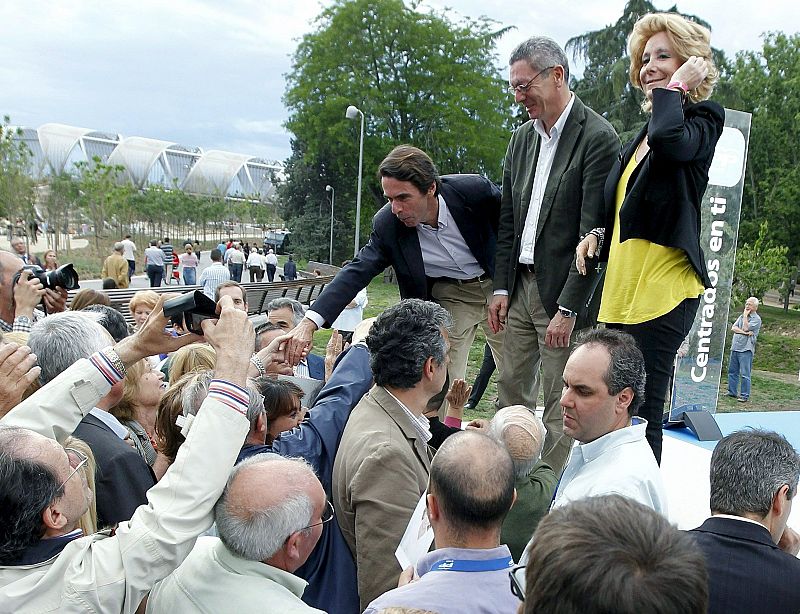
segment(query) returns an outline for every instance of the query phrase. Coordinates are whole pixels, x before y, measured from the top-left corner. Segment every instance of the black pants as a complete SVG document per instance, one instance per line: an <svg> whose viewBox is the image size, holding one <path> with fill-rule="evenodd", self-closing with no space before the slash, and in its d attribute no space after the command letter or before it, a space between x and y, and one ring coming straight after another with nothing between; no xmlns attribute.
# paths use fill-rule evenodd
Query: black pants
<svg viewBox="0 0 800 614"><path fill-rule="evenodd" d="M150 287L160 287L161 285L164 273L164 268L161 266L153 264L148 264L146 268L146 272L150 282Z"/></svg>
<svg viewBox="0 0 800 614"><path fill-rule="evenodd" d="M471 394L467 402L474 407L478 405L488 385L490 379L496 368L494 358L489 345L485 343L483 360L478 374L473 384Z"/></svg>
<svg viewBox="0 0 800 614"><path fill-rule="evenodd" d="M699 303L699 298L684 300L670 312L653 320L637 324L607 324L608 328L619 329L632 335L643 354L647 378L645 389L645 399L637 414L648 421L646 437L660 466L662 447L662 426L665 400L667 395L667 388L672 376L675 356L681 344L690 331Z"/></svg>

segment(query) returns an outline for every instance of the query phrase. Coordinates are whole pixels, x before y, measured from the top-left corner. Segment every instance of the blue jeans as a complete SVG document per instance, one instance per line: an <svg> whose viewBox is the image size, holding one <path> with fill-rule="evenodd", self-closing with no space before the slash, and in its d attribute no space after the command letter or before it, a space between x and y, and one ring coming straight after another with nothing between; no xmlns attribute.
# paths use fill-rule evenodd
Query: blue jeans
<svg viewBox="0 0 800 614"><path fill-rule="evenodd" d="M241 283L241 279L244 265L242 264L234 264L232 263L228 265L232 280Z"/></svg>
<svg viewBox="0 0 800 614"><path fill-rule="evenodd" d="M183 272L183 276L185 285L196 285L196 268L192 267L184 267Z"/></svg>
<svg viewBox="0 0 800 614"><path fill-rule="evenodd" d="M148 276L150 283L150 287L160 287L162 282L164 271L163 267L158 265L152 264L148 264L146 268L146 272Z"/></svg>
<svg viewBox="0 0 800 614"><path fill-rule="evenodd" d="M741 378L741 386L738 392L738 396L745 399L749 399L751 388L751 375L753 356L753 352L749 350L745 351L732 351L729 364L728 375L728 395L737 396L737 388L739 388L739 381Z"/></svg>

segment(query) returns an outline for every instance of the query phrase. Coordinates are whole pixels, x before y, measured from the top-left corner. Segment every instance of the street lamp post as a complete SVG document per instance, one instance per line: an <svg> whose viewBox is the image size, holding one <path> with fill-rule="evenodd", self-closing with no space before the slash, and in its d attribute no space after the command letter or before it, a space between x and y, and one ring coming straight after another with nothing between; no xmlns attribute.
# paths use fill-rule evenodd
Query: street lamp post
<svg viewBox="0 0 800 614"><path fill-rule="evenodd" d="M330 231L329 265L330 263L332 266L333 242L334 220L334 212L335 192L334 188L330 185L326 185L325 190L331 193L331 200L330 198L331 206Z"/></svg>
<svg viewBox="0 0 800 614"><path fill-rule="evenodd" d="M364 123L365 119L364 114L361 110L351 104L346 111L346 118L354 120L360 116L361 123L360 126L360 139L359 152L358 175L357 189L356 212L355 244L354 249L354 257L357 255L360 247L360 228L361 206L361 188L362 178L363 156L364 134Z"/></svg>

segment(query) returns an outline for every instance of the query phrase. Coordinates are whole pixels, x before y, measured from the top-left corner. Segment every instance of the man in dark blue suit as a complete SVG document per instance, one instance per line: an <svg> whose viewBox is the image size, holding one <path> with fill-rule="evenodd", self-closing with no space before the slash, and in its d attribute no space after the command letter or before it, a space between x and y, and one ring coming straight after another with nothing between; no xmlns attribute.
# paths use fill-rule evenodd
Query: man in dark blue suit
<svg viewBox="0 0 800 614"><path fill-rule="evenodd" d="M800 538L787 524L800 475L800 456L783 436L773 432L754 429L735 432L720 440L712 455L710 473L710 504L712 516L699 527L690 532L705 555L709 579L709 614L750 614L761 611L775 614L800 612Z"/></svg>
<svg viewBox="0 0 800 614"><path fill-rule="evenodd" d="M464 377L468 355L478 326L483 327L496 361L501 359L502 334L491 333L486 321L487 309L492 297L492 278L494 274L494 256L500 207L500 191L492 182L478 175L440 175L427 153L408 145L397 146L383 161L378 170L384 194L389 202L374 216L372 233L368 242L349 265L342 269L322 293L293 332L288 358L296 364L303 349L310 346L314 330L331 324L356 294L387 267L393 266L402 298L416 298L436 301L451 313L454 323L448 335L451 346L448 373L451 380Z"/></svg>

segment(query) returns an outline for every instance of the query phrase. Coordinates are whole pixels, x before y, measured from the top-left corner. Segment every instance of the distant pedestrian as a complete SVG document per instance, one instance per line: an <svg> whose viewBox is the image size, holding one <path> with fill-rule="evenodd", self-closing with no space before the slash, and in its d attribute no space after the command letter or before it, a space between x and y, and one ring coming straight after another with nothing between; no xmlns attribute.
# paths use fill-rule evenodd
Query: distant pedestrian
<svg viewBox="0 0 800 614"><path fill-rule="evenodd" d="M736 398L740 402L748 402L751 390L751 371L756 342L762 323L761 319L757 312L759 305L759 300L755 297L749 297L745 303L744 311L737 319L731 328L734 333L731 345L731 354L728 372L728 396Z"/></svg>
<svg viewBox="0 0 800 614"><path fill-rule="evenodd" d="M145 259L145 271L149 279L150 287L160 287L164 274L165 267L164 252L158 246L158 241L154 239L150 241L150 247L146 248L144 253Z"/></svg>
<svg viewBox="0 0 800 614"><path fill-rule="evenodd" d="M164 277L169 284L170 273L173 266L173 259L174 247L172 246L168 237L164 237L160 247L164 254Z"/></svg>
<svg viewBox="0 0 800 614"><path fill-rule="evenodd" d="M225 255L225 260L229 268L231 279L241 284L241 279L245 263L245 258L239 243L234 243L231 248L228 249Z"/></svg>
<svg viewBox="0 0 800 614"><path fill-rule="evenodd" d="M229 270L222 264L222 256L219 249L212 249L210 256L212 264L204 270L201 274L198 284L202 286L203 293L211 299L214 300L216 289L222 283L231 279Z"/></svg>
<svg viewBox="0 0 800 614"><path fill-rule="evenodd" d="M297 271L296 264L293 260L293 256L289 254L288 261L284 264L283 269L284 280L290 281L297 279Z"/></svg>
<svg viewBox="0 0 800 614"><path fill-rule="evenodd" d="M273 249L269 249L267 254L265 257L266 270L268 279L269 282L273 282L277 268L277 264L278 262Z"/></svg>
<svg viewBox="0 0 800 614"><path fill-rule="evenodd" d="M122 242L116 242L113 247L113 253L105 259L102 267L101 278L112 278L116 283L116 287L121 288L127 288L129 285L128 271L129 267L127 260L123 257L124 247Z"/></svg>
<svg viewBox="0 0 800 614"><path fill-rule="evenodd" d="M180 261L183 268L183 277L185 285L196 285L196 272L199 261L199 257L195 254L191 244L187 243L185 246L185 253L180 256Z"/></svg>
<svg viewBox="0 0 800 614"><path fill-rule="evenodd" d="M137 248L135 244L131 239L131 235L127 233L121 242L124 248L123 251L123 256L127 261L129 266L128 273L128 279L131 279L135 271L136 260L135 255Z"/></svg>
<svg viewBox="0 0 800 614"><path fill-rule="evenodd" d="M264 266L263 258L259 250L254 248L250 252L247 258L247 266L250 283L260 281L263 279Z"/></svg>

